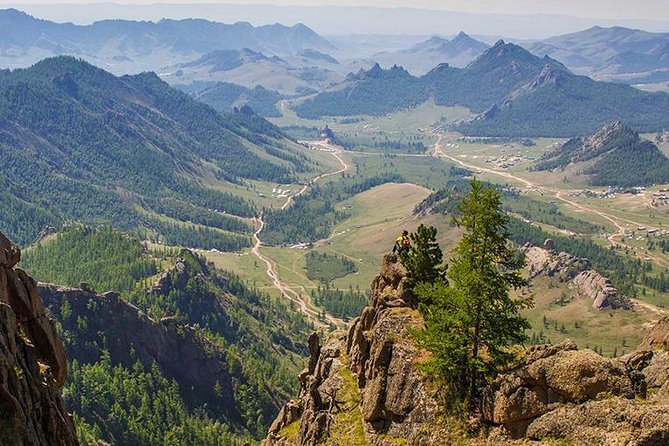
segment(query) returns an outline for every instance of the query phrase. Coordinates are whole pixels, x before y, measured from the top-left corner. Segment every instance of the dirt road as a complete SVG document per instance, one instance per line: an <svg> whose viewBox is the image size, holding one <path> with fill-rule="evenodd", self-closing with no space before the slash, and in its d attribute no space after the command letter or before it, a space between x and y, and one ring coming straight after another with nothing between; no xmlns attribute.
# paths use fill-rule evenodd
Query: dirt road
<svg viewBox="0 0 669 446"><path fill-rule="evenodd" d="M330 323L342 328L345 324L343 321L326 313L325 317L328 323L323 323L319 317L321 313L319 309L315 308L311 303L309 297L305 298L283 283L274 267L274 261L260 252L261 243L260 236L265 226L265 223L261 215L254 219L256 224L256 230L253 235L254 241L254 245L251 250L252 254L262 261L266 267L266 273L271 280L274 286L281 294L285 298L297 304L301 312L313 321L316 326L321 327L327 327ZM313 184L325 178L343 173L349 169L349 165L341 158L339 150L323 143L323 146L329 153L338 160L342 167L338 170L331 172L322 173L310 180L308 184L303 185L299 191L287 197L286 202L281 206L281 210L285 210L293 202L295 198L303 194L308 190L309 184Z"/></svg>

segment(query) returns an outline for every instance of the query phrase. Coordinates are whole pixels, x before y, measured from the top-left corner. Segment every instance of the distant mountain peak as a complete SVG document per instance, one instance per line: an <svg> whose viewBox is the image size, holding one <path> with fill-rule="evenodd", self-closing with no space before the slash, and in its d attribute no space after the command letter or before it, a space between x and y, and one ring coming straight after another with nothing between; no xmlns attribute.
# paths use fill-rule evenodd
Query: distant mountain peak
<svg viewBox="0 0 669 446"><path fill-rule="evenodd" d="M468 34L461 30L453 40L453 42L460 40L464 40L471 39L471 38Z"/></svg>

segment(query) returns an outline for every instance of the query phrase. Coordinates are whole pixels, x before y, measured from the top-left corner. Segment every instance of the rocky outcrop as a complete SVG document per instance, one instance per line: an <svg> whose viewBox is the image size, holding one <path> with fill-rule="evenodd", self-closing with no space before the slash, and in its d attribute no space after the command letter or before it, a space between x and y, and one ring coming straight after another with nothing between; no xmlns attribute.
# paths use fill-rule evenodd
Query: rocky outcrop
<svg viewBox="0 0 669 446"><path fill-rule="evenodd" d="M65 351L52 321L46 314L37 290L35 281L22 270L14 268L20 259L20 250L0 233L0 445L6 446L39 445L78 445L72 420L65 410L60 390L65 381L67 371Z"/></svg>
<svg viewBox="0 0 669 446"><path fill-rule="evenodd" d="M372 283L372 302L352 324L347 334L339 333L322 344L316 335L311 336L309 365L300 376L301 386L298 399L286 404L269 431L264 446L290 446L369 444L387 446L400 444L417 445L459 444L508 446L525 445L553 445L563 439L566 444L640 446L669 445L669 354L666 350L669 328L669 319L663 320L642 344L642 348L620 359L606 358L590 350L580 350L569 340L557 345L532 346L526 353L524 361L513 370L498 377L482 391L480 414L469 414L478 418L471 426L479 426L471 440L453 439L454 432L444 426L436 396L426 384L418 366L426 357L426 352L416 348L406 330L422 327L423 321L410 295L404 291L404 271L393 255L384 258L381 272ZM346 437L342 432L341 423L346 425L346 432L360 432L358 437ZM651 352L650 345L661 350Z"/></svg>
<svg viewBox="0 0 669 446"><path fill-rule="evenodd" d="M637 350L619 359L604 358L589 350L577 351L575 345L568 341L556 346L536 346L529 351L524 365L512 372L498 377L486 393L484 400L484 418L495 426L489 438L497 445L513 444L513 438L539 441L545 438L565 441L569 444L609 446L657 446L669 444L669 355L662 341L669 336L669 318L665 318L650 332Z"/></svg>
<svg viewBox="0 0 669 446"><path fill-rule="evenodd" d="M563 282L567 282L571 280L580 273L591 268L591 264L588 259L576 257L564 252L555 252L552 240L547 240L544 248L528 245L524 246L522 250L525 255L530 280L542 274L550 277L554 277Z"/></svg>
<svg viewBox="0 0 669 446"><path fill-rule="evenodd" d="M580 273L573 279L572 284L575 290L593 300L592 307L598 310L609 309L620 309L618 308L630 309L629 301L618 294L618 290L612 285L611 280L605 277L593 270L588 270Z"/></svg>
<svg viewBox="0 0 669 446"><path fill-rule="evenodd" d="M360 441L377 445L396 445L398 441L414 444L447 444L439 439L444 433L437 428L438 405L426 386L424 378L415 365L425 358L425 353L416 347L407 334L408 329L422 327L422 318L415 308L416 302L404 289L405 272L394 254L385 255L380 274L374 280L372 286L372 305L364 309L361 316L353 322L347 334L336 335L320 346L318 337L313 334L309 341L310 349L309 367L300 374L301 386L298 399L287 404L271 428L264 444L268 446L285 445L316 445L328 438L342 445ZM348 411L358 425L361 438L341 437L338 424L341 413ZM296 435L291 437L288 433L292 423L300 424Z"/></svg>
<svg viewBox="0 0 669 446"><path fill-rule="evenodd" d="M570 288L574 293L572 297L581 296L591 299L593 308L598 310L611 309L629 309L631 306L628 299L618 293L611 280L603 276L593 269L589 260L585 258L580 258L564 252L555 252L555 245L552 239L547 239L543 248L528 245L524 246L522 250L525 255L530 279L543 275L555 278L563 283L568 283Z"/></svg>

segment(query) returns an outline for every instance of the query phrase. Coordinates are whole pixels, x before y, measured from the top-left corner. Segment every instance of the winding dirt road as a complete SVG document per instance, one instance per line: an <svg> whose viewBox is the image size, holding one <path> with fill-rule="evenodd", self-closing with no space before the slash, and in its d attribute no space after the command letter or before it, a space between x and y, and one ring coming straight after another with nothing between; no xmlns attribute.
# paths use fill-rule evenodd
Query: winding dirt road
<svg viewBox="0 0 669 446"><path fill-rule="evenodd" d="M271 280L274 286L281 294L284 298L297 304L301 312L313 321L316 326L321 327L327 327L330 323L340 327L346 325L343 321L326 313L325 317L329 324L323 323L320 319L321 311L313 306L308 297L306 299L282 282L275 268L273 260L260 252L261 243L260 236L265 226L265 223L261 215L254 219L256 226L256 230L253 235L254 241L254 245L251 250L252 254L262 261L266 267L266 273ZM281 206L281 210L285 210L294 200L297 197L303 194L308 190L309 184L313 184L325 178L343 173L349 170L349 166L340 156L341 151L334 147L326 144L317 142L311 144L321 146L325 148L327 152L337 159L341 165L341 169L331 172L325 172L311 179L308 184L303 185L299 191L287 197L286 202Z"/></svg>

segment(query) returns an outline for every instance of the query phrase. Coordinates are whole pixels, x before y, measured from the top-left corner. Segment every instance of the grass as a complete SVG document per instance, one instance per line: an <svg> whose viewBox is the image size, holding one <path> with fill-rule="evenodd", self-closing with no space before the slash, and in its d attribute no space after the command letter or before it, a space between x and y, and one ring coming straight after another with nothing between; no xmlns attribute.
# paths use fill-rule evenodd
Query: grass
<svg viewBox="0 0 669 446"><path fill-rule="evenodd" d="M356 379L348 366L348 357L342 357L342 366L339 373L341 384L339 390L336 395L337 400L341 402L342 410L334 414L330 434L328 438L338 444L350 446L372 446L365 437L362 413L360 408L361 404L361 397Z"/></svg>

